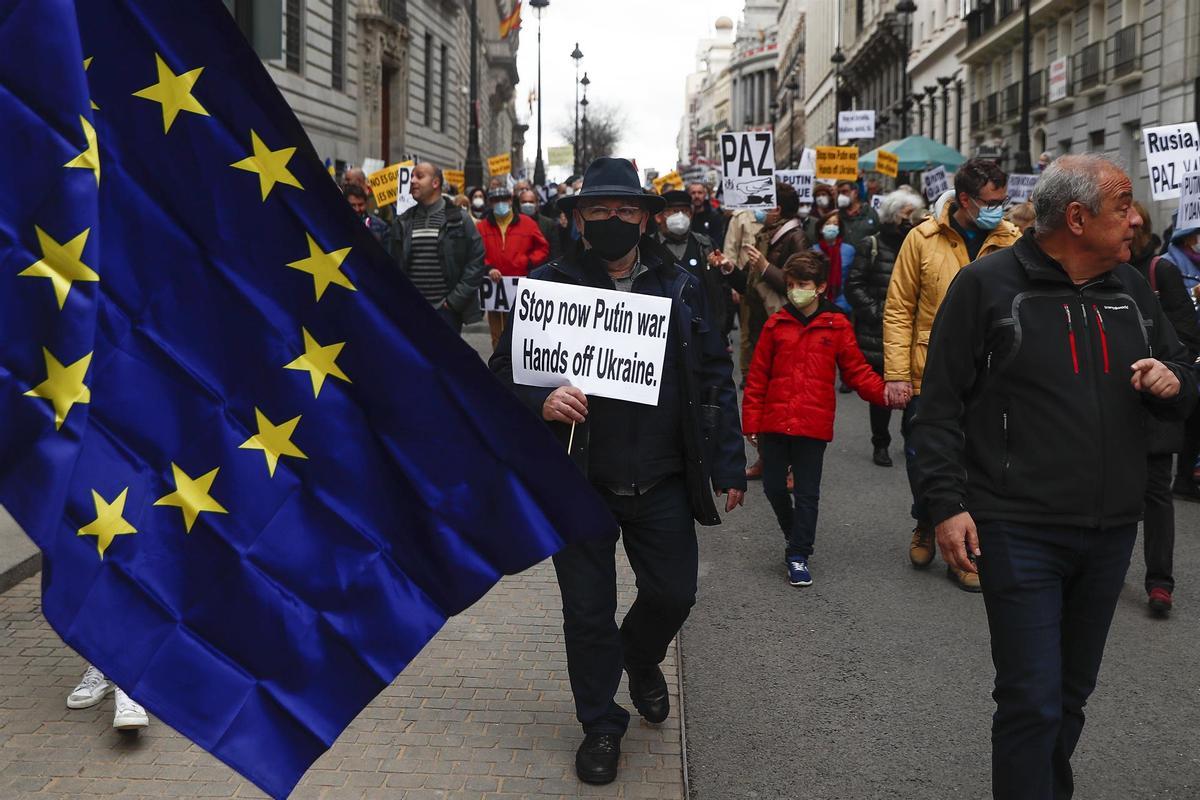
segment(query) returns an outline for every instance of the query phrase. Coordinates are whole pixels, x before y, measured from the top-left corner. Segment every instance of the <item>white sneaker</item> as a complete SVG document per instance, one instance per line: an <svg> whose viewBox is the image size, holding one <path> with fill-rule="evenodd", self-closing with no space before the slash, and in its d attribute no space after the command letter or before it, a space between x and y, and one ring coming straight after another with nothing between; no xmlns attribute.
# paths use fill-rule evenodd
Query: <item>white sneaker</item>
<svg viewBox="0 0 1200 800"><path fill-rule="evenodd" d="M89 665L80 682L67 698L67 707L71 709L82 709L91 707L101 702L114 687L112 683L97 669L93 666Z"/></svg>
<svg viewBox="0 0 1200 800"><path fill-rule="evenodd" d="M115 711L113 723L114 728L120 730L134 730L147 727L149 722L148 717L143 707L134 701L123 691L119 687L115 687Z"/></svg>

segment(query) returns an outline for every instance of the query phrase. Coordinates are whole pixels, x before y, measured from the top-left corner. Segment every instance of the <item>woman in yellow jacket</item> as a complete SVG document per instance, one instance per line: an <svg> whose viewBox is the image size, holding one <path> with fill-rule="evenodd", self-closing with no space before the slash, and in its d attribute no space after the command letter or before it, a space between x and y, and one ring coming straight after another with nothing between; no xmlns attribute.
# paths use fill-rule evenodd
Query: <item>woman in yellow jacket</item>
<svg viewBox="0 0 1200 800"><path fill-rule="evenodd" d="M929 567L935 556L934 532L918 496L914 452L911 443L911 422L917 406L933 320L956 273L975 259L1014 244L1021 234L1016 227L1002 218L1007 197L1007 175L991 160L971 159L960 167L954 178L955 201L946 203L938 215L925 220L908 234L897 257L891 278L883 318L884 378L887 384L889 402L896 406L906 404L901 426L909 481L913 494L912 515L916 522L910 546L910 560L915 568ZM948 568L948 575L967 591L979 592L978 575Z"/></svg>

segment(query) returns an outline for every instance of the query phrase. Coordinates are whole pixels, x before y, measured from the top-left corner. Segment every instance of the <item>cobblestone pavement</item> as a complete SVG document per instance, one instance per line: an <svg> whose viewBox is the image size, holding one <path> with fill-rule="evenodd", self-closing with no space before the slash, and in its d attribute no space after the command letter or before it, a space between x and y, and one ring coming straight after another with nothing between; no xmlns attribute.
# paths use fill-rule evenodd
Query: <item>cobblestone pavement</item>
<svg viewBox="0 0 1200 800"><path fill-rule="evenodd" d="M295 800L381 798L390 800L609 797L682 799L681 732L677 713L659 728L635 720L623 742L622 771L617 783L591 788L575 779L572 760L581 735L569 690L561 628L561 608L552 566L547 561L522 575L506 579L466 614L454 619L396 681L362 712L329 752L317 761L292 796ZM69 711L64 700L84 670L84 660L67 648L41 617L39 577L24 581L0 597L0 792L2 800L115 797L265 797L253 785L157 720L139 736L128 737L111 729L112 699L92 709ZM622 613L632 599L632 573L621 559ZM663 666L678 709L675 648Z"/></svg>

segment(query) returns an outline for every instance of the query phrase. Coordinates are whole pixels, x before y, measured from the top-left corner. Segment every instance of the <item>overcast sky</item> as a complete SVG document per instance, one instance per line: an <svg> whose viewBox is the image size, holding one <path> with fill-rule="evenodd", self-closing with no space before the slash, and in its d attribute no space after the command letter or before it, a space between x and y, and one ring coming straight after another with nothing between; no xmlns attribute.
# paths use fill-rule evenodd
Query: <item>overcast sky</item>
<svg viewBox="0 0 1200 800"><path fill-rule="evenodd" d="M716 18L727 15L737 24L744 0L551 0L542 17L543 158L549 146L567 144L559 132L564 123L574 125L574 61L569 57L577 41L584 56L579 65L592 82L588 92L589 103L618 107L626 123L617 155L636 158L640 168L673 169L677 156L676 140L682 115L685 77L694 70L697 41L711 35ZM524 3L518 65L521 81L516 90L517 114L531 125L526 137L526 158L532 163L536 153L536 102L531 116L527 98L537 83L537 13ZM565 170L547 167L549 177L564 178Z"/></svg>

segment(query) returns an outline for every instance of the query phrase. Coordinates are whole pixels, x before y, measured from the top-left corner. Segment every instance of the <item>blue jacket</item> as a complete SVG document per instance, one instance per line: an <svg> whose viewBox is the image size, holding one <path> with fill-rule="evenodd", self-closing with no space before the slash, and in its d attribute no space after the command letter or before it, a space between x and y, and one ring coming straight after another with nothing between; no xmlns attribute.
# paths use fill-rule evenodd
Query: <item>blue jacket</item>
<svg viewBox="0 0 1200 800"><path fill-rule="evenodd" d="M713 489L746 489L744 449L730 357L720 329L708 323L704 294L699 281L676 263L669 252L651 237L644 236L639 244L642 263L649 268L634 284L633 292L672 298L672 331L667 346L675 348L666 363L675 363L679 372L678 411L670 416L681 421L682 459L693 517L702 525L715 525L721 522L713 496ZM581 250L577 250L530 273L530 278L604 289L615 288L607 274ZM552 388L514 385L512 370L512 323L510 319L491 359L490 368L503 381L512 387L519 398L541 419L543 405ZM589 421L576 426L571 456L587 476L592 452ZM570 425L550 423L565 447L569 440ZM607 401L624 406L637 405L620 401Z"/></svg>
<svg viewBox="0 0 1200 800"><path fill-rule="evenodd" d="M1193 261L1184 250L1181 244L1182 240L1177 239L1171 243L1163 257L1176 266L1182 276L1184 285L1195 307L1196 304L1195 287L1200 284L1200 266Z"/></svg>
<svg viewBox="0 0 1200 800"><path fill-rule="evenodd" d="M852 309L845 296L845 289L851 267L856 255L855 247L843 241L841 248L841 255L842 259L840 287L837 296L831 300L847 314L851 313ZM815 252L821 252L819 244L814 244L810 249Z"/></svg>

